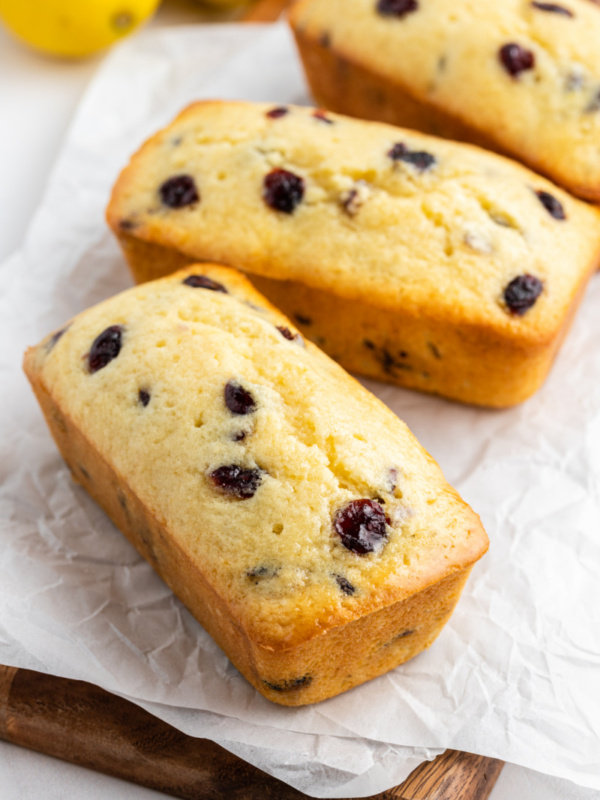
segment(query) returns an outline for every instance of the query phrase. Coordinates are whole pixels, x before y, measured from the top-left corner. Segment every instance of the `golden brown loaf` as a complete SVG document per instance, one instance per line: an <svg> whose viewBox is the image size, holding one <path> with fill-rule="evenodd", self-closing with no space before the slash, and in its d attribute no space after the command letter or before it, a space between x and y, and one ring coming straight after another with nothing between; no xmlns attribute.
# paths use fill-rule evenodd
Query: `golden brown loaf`
<svg viewBox="0 0 600 800"><path fill-rule="evenodd" d="M138 282L159 277L193 260L217 260L247 271L259 289L296 321L306 334L350 371L468 402L500 407L527 398L544 380L589 275L597 264L600 247L600 213L519 165L475 148L376 123L367 123L306 108L232 103L206 102L193 105L137 152L114 188L107 215Z"/></svg>
<svg viewBox="0 0 600 800"><path fill-rule="evenodd" d="M489 543L477 516L464 504L400 419L309 342L236 271L204 263L122 293L79 315L70 324L27 352L24 366L58 445L73 474L203 624L246 678L265 696L278 703L297 706L330 697L397 666L430 645L450 615L473 563L485 552Z"/></svg>
<svg viewBox="0 0 600 800"><path fill-rule="evenodd" d="M512 155L583 198L600 201L600 12L587 0L560 0L556 3L509 0L497 2L474 0L299 0L291 11L291 20L310 85L317 102L335 111L367 119L379 120L481 145Z"/></svg>

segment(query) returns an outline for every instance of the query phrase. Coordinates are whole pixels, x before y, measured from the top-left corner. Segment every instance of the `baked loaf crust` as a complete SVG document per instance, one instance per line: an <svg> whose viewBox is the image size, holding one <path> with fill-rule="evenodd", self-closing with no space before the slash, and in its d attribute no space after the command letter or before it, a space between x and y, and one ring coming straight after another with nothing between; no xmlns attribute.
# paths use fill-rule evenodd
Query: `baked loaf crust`
<svg viewBox="0 0 600 800"><path fill-rule="evenodd" d="M246 678L267 698L286 705L313 703L346 690L397 666L431 644L449 617L473 563L485 552L489 543L478 518L445 481L439 469L395 415L309 342L236 271L205 263L120 294L83 313L27 353L24 366L55 439L75 479L82 484L194 614Z"/></svg>
<svg viewBox="0 0 600 800"><path fill-rule="evenodd" d="M291 22L311 88L318 103L335 111L367 119L375 119L481 145L515 157L581 197L600 202L600 13L588 0L561 0L557 3L505 0L496 3L467 0L299 0L291 11Z"/></svg>
<svg viewBox="0 0 600 800"><path fill-rule="evenodd" d="M299 324L303 332L348 369L378 379L472 403L499 407L519 403L536 390L544 380L586 281L597 265L600 248L600 212L573 198L518 164L474 148L375 123L366 123L305 108L204 101L188 108L171 125L144 144L115 184L107 215L138 283L159 277L194 260L216 260L250 272L258 287Z"/></svg>

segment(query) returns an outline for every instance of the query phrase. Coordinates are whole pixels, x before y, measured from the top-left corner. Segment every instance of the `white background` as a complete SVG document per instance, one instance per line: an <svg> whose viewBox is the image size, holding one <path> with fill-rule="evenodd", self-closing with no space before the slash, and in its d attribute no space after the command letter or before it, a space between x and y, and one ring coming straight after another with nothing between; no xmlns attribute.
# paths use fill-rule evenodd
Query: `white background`
<svg viewBox="0 0 600 800"><path fill-rule="evenodd" d="M66 63L42 58L22 48L0 29L0 196L0 262L22 243L29 220L39 201L52 165L77 102L100 61L101 57L78 63ZM157 793L131 786L0 742L0 800L28 800L41 797L50 800L67 797L90 798L144 798L159 797ZM524 799L532 800L590 800L598 794L516 767L506 767L492 796L492 800ZM165 25L198 20L198 13L181 2L169 4L162 8L152 25Z"/></svg>

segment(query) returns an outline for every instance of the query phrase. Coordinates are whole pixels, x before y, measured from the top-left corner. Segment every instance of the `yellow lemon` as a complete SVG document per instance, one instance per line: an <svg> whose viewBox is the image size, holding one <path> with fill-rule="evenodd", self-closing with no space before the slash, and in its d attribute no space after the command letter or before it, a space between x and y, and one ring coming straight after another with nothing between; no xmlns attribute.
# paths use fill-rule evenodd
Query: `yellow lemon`
<svg viewBox="0 0 600 800"><path fill-rule="evenodd" d="M35 48L50 54L71 57L85 56L106 47L134 30L140 23L154 12L160 0L37 0L33 2L26 0L0 0L0 18L16 36Z"/></svg>

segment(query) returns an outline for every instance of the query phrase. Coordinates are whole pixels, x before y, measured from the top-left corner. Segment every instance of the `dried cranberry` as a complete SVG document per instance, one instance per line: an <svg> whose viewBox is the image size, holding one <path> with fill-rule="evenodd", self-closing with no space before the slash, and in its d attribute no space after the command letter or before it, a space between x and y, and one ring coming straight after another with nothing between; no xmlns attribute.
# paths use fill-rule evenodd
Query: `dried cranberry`
<svg viewBox="0 0 600 800"><path fill-rule="evenodd" d="M256 585L262 580L264 579L276 577L278 573L278 569L271 568L264 566L256 567L246 572L246 576L250 581Z"/></svg>
<svg viewBox="0 0 600 800"><path fill-rule="evenodd" d="M246 437L247 434L246 431L239 431L235 433L234 433L232 437L232 441L237 442L243 441Z"/></svg>
<svg viewBox="0 0 600 800"><path fill-rule="evenodd" d="M88 355L88 366L90 373L94 373L103 368L111 361L119 355L122 344L122 334L123 328L119 325L113 325L104 330L93 342Z"/></svg>
<svg viewBox="0 0 600 800"><path fill-rule="evenodd" d="M535 56L533 52L526 49L515 43L510 43L505 45L500 49L499 54L500 61L511 76L515 77L519 76L522 72L532 69L535 65Z"/></svg>
<svg viewBox="0 0 600 800"><path fill-rule="evenodd" d="M262 470L258 469L245 469L237 465L227 465L218 468L209 474L214 485L225 493L239 499L249 499L255 494L262 481Z"/></svg>
<svg viewBox="0 0 600 800"><path fill-rule="evenodd" d="M288 214L292 214L297 206L302 200L304 193L304 180L300 177L289 171L279 168L275 168L264 178L264 190L263 197L266 203L275 210Z"/></svg>
<svg viewBox="0 0 600 800"><path fill-rule="evenodd" d="M566 215L563 206L557 198L545 191L540 190L535 192L535 193L544 207L553 218L559 220L566 220Z"/></svg>
<svg viewBox="0 0 600 800"><path fill-rule="evenodd" d="M388 16L395 16L401 18L412 12L417 11L419 7L418 0L378 0L377 5L377 10L381 15Z"/></svg>
<svg viewBox="0 0 600 800"><path fill-rule="evenodd" d="M145 407L149 404L151 396L149 392L144 389L140 389L138 393L138 399L140 404Z"/></svg>
<svg viewBox="0 0 600 800"><path fill-rule="evenodd" d="M569 17L574 17L573 12L566 8L562 6L553 3L537 2L532 2L532 7L542 11L559 14Z"/></svg>
<svg viewBox="0 0 600 800"><path fill-rule="evenodd" d="M306 675L301 677L285 681L275 684L267 681L263 681L264 684L271 689L278 692L288 692L309 686L312 682L312 676Z"/></svg>
<svg viewBox="0 0 600 800"><path fill-rule="evenodd" d="M69 326L66 327L55 332L51 337L48 342L45 349L49 352L54 348L57 343L67 330Z"/></svg>
<svg viewBox="0 0 600 800"><path fill-rule="evenodd" d="M297 334L293 334L290 329L284 326L276 326L278 331L280 332L283 337L290 341L292 341L297 338Z"/></svg>
<svg viewBox="0 0 600 800"><path fill-rule="evenodd" d="M289 109L284 106L280 106L272 109L265 113L267 117L273 119L281 118L289 113Z"/></svg>
<svg viewBox="0 0 600 800"><path fill-rule="evenodd" d="M226 385L224 391L225 403L227 407L233 414L240 415L245 415L256 411L256 403L252 395L239 384L233 381L229 381Z"/></svg>
<svg viewBox="0 0 600 800"><path fill-rule="evenodd" d="M354 586L344 577L340 575L335 575L336 582L343 593L350 596L355 594L356 590Z"/></svg>
<svg viewBox="0 0 600 800"><path fill-rule="evenodd" d="M183 284L195 288L201 288L217 292L228 293L228 290L221 284L211 279L204 275L199 275L193 274L184 279Z"/></svg>
<svg viewBox="0 0 600 800"><path fill-rule="evenodd" d="M199 201L200 197L193 177L189 175L179 175L168 179L160 187L159 192L163 204L171 208L177 209L191 205Z"/></svg>
<svg viewBox="0 0 600 800"><path fill-rule="evenodd" d="M341 538L343 544L346 548L359 555L363 555L379 550L387 537L386 516L380 504L373 500L363 499L349 502L344 508L337 512L334 521L335 530Z"/></svg>
<svg viewBox="0 0 600 800"><path fill-rule="evenodd" d="M333 120L327 117L325 110L318 109L313 112L312 116L316 119L328 124L333 124Z"/></svg>
<svg viewBox="0 0 600 800"><path fill-rule="evenodd" d="M397 487L399 474L397 468L391 467L388 471L388 492L393 493Z"/></svg>
<svg viewBox="0 0 600 800"><path fill-rule="evenodd" d="M431 168L436 162L436 158L431 154L424 151L410 151L405 144L400 142L395 144L387 154L393 161L402 161L410 164L416 167L418 171L423 172Z"/></svg>
<svg viewBox="0 0 600 800"><path fill-rule="evenodd" d="M521 316L530 308L534 305L536 301L543 291L543 284L541 280L535 276L527 275L521 275L513 279L504 290L504 301L508 309L514 314Z"/></svg>

